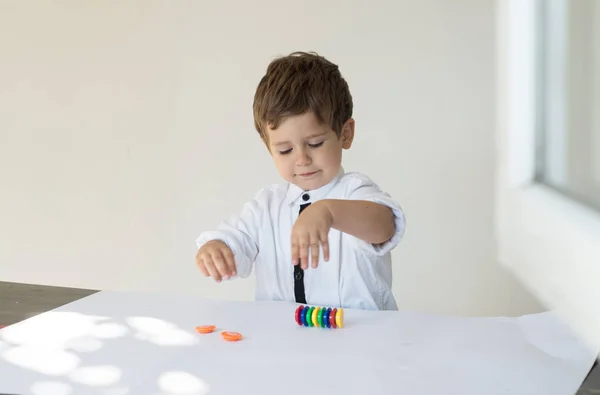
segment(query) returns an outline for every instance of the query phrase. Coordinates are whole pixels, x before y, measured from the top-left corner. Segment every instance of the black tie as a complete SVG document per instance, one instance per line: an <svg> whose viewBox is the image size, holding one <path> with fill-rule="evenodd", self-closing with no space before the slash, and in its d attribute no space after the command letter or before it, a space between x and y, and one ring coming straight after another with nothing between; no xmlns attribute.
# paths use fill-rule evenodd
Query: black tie
<svg viewBox="0 0 600 395"><path fill-rule="evenodd" d="M301 303L306 304L305 292L303 279L304 275L304 272L301 266L299 261L298 264L294 266L294 284L295 298L297 303ZM300 206L299 215L307 207L311 204L309 203L305 203ZM305 201L311 198L308 194L304 194L302 197Z"/></svg>

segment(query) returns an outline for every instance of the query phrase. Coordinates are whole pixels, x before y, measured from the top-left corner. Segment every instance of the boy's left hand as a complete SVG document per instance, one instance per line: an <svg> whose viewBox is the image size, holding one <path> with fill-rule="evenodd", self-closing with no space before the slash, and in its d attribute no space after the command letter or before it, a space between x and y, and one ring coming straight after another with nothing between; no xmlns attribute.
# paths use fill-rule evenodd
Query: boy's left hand
<svg viewBox="0 0 600 395"><path fill-rule="evenodd" d="M325 201L318 201L306 208L299 216L292 229L291 236L291 244L292 260L294 265L300 264L305 271L308 267L310 255L312 266L314 268L318 267L319 251L319 247L322 247L325 261L329 261L329 255L328 234L333 222L333 216Z"/></svg>

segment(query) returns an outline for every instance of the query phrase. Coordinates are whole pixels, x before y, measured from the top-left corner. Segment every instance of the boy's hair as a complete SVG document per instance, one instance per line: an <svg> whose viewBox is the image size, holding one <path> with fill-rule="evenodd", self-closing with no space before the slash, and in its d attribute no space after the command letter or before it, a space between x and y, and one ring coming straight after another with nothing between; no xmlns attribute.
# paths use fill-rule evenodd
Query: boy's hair
<svg viewBox="0 0 600 395"><path fill-rule="evenodd" d="M353 116L353 103L347 82L342 76L337 65L329 61L325 58L313 52L294 52L289 55L275 59L268 66L266 73L259 83L254 98L253 109L255 128L266 143L268 139L266 131L268 126L275 130L286 117L312 112L320 123L329 125L339 138L344 123Z"/></svg>

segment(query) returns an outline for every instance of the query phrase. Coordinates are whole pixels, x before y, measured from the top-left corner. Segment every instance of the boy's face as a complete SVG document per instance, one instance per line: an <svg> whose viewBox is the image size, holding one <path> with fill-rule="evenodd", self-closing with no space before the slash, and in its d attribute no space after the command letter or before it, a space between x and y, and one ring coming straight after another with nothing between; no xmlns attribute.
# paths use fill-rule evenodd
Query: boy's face
<svg viewBox="0 0 600 395"><path fill-rule="evenodd" d="M283 121L275 131L267 127L268 141L268 146L279 174L287 181L296 185L304 190L315 190L329 183L338 173L341 167L342 149L349 149L352 143L354 132L354 120L350 120L344 125L341 136L338 138L335 132L327 125L320 124L312 112L290 117Z"/></svg>

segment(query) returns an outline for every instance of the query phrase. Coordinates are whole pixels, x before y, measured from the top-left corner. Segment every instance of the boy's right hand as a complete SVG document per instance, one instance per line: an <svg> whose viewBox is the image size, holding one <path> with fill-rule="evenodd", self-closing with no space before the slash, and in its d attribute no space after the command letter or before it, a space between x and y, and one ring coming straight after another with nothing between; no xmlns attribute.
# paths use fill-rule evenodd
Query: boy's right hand
<svg viewBox="0 0 600 395"><path fill-rule="evenodd" d="M227 244L219 240L213 240L204 244L198 251L196 257L196 264L203 275L207 277L211 276L216 281L226 280L236 275L236 267L233 253Z"/></svg>

